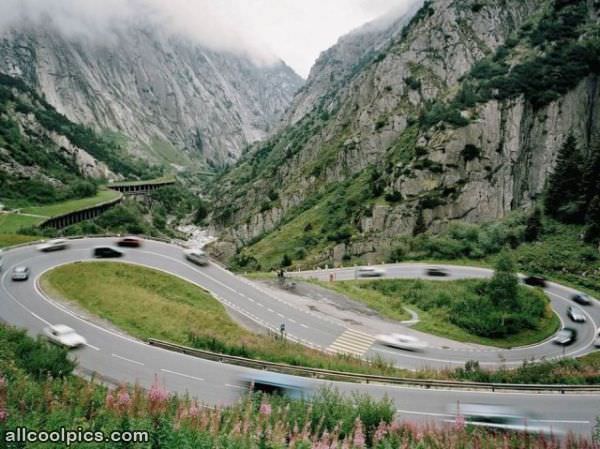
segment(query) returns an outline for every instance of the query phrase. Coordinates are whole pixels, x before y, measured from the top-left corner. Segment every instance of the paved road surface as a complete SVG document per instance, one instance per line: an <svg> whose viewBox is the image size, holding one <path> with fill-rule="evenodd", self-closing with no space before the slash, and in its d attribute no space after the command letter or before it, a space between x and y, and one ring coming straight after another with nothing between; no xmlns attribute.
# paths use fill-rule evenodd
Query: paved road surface
<svg viewBox="0 0 600 449"><path fill-rule="evenodd" d="M236 400L243 391L239 384L240 376L255 376L252 370L202 360L153 347L122 334L103 328L80 317L44 296L37 287L37 278L46 271L62 264L91 259L91 249L96 245L110 243L109 239L74 240L69 250L45 254L36 251L34 247L24 247L4 252L4 270L0 275L0 318L10 323L27 329L32 334L39 334L45 325L60 323L71 326L87 338L89 345L74 352L81 367L120 382L136 382L149 387L157 374L172 392L187 392L209 404L225 404ZM277 328L282 321L286 323L289 334L300 341L323 348L340 346L340 338L352 331L341 322L325 318L266 294L263 290L213 264L207 267L197 267L184 260L180 248L167 244L147 241L141 249L127 249L123 262L135 263L166 271L206 288L231 308L264 325ZM582 433L589 432L600 409L600 395L582 394L571 395L475 392L444 390L425 390L421 388L335 383L340 390L368 392L375 396L387 395L392 398L401 415L417 419L447 419L447 406L455 401L512 405L537 413L546 425ZM444 351L440 349L420 355L392 354L398 364L414 367L424 364L441 366L474 358L473 354ZM585 309L590 319L581 328L581 340L569 349L567 354L579 354L588 351L600 316L600 306ZM508 351L513 360L547 351L549 356L561 355L551 344L543 344L538 347ZM552 284L549 289L557 311L562 314L568 302L569 289ZM28 282L11 282L9 274L13 266L24 264L31 268L32 276ZM388 268L388 274L396 276L416 276L421 274L420 267L400 265ZM452 268L454 277L467 277L489 275L477 268ZM493 352L476 354L484 360L494 360ZM380 350L364 342L365 353ZM310 381L316 388L324 382ZM352 275L343 270L337 276Z"/></svg>

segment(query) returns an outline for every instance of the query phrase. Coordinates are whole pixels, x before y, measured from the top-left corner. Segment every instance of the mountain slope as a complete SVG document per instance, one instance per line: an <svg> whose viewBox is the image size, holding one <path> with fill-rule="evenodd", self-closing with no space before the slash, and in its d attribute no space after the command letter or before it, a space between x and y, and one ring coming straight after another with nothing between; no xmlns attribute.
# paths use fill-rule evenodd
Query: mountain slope
<svg viewBox="0 0 600 449"><path fill-rule="evenodd" d="M598 143L598 3L583 1L550 0L462 1L439 0L426 2L394 41L331 94L325 94L309 113L246 156L245 160L219 181L217 207L213 222L217 229L232 226L222 234L225 243L218 249L231 256L234 248L250 245L247 255L261 245L275 248L280 244L297 253L296 259L304 259L307 251L315 263L340 261L342 257L385 254L396 236L441 231L452 221L482 222L504 218L511 210L530 206L542 192L558 151L570 132L587 152Z"/></svg>
<svg viewBox="0 0 600 449"><path fill-rule="evenodd" d="M85 196L89 187L90 182L111 179L118 179L124 176L139 176L150 173L146 165L129 157L113 142L100 138L87 128L71 122L59 113L21 80L0 73L0 197L3 201L44 203L74 197Z"/></svg>
<svg viewBox="0 0 600 449"><path fill-rule="evenodd" d="M135 153L153 161L187 165L193 160L209 161L218 165L235 160L245 146L264 137L272 122L281 115L302 82L301 78L282 62L269 66L258 66L250 58L207 50L179 37L175 37L154 27L113 27L110 39L98 39L82 36L68 36L62 33L50 21L43 25L26 21L4 31L0 40L0 71L23 78L45 96L46 100L72 120L92 126L98 130L109 130L121 134Z"/></svg>

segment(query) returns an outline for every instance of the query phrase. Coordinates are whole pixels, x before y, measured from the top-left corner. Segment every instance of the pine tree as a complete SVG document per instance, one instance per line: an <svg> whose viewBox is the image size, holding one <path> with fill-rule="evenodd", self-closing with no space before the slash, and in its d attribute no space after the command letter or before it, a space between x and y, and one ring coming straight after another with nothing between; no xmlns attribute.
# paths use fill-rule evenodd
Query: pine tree
<svg viewBox="0 0 600 449"><path fill-rule="evenodd" d="M571 222L582 222L584 217L584 204L582 204L583 192L582 184L583 170L582 168L583 164L581 152L579 151L575 137L573 135L569 135L559 152L555 169L549 178L548 188L545 199L545 209L547 214L560 220Z"/></svg>
<svg viewBox="0 0 600 449"><path fill-rule="evenodd" d="M594 148L591 149L589 157L584 166L582 180L581 182L586 208L590 206L592 200L595 196L600 195L600 144Z"/></svg>
<svg viewBox="0 0 600 449"><path fill-rule="evenodd" d="M587 212L586 219L586 226L584 232L584 240L589 243L600 243L600 195L596 195L591 201Z"/></svg>
<svg viewBox="0 0 600 449"><path fill-rule="evenodd" d="M495 272L487 287L488 296L495 305L504 310L514 310L518 305L518 279L514 262L508 251L503 251L497 258L495 266Z"/></svg>
<svg viewBox="0 0 600 449"><path fill-rule="evenodd" d="M537 241L543 229L542 218L540 208L536 207L533 212L528 218L524 234L525 241L530 242Z"/></svg>

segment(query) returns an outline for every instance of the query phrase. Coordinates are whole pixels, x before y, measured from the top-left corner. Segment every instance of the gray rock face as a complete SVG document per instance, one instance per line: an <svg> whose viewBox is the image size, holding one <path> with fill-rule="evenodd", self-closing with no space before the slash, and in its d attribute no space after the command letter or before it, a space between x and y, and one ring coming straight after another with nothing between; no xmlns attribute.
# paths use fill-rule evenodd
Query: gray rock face
<svg viewBox="0 0 600 449"><path fill-rule="evenodd" d="M241 244L275 228L288 211L328 184L342 181L385 159L427 101L448 99L455 94L461 79L475 63L501 46L512 32L544 4L545 0L510 0L503 2L436 0L405 30L409 16L396 21L386 30L373 35L357 34L341 39L338 45L323 54L291 108L288 127L273 142L291 153L277 168L272 179L256 178L244 185L243 194L221 195L222 201L234 204L236 226L225 231L226 238ZM427 149L428 157L444 173L414 166L398 171L391 184L406 197L415 199L448 186L458 185L458 199L449 202L445 209L435 208L425 211L425 218L433 229L444 221L459 218L478 222L501 217L510 209L526 203L527 198L538 193L552 164L555 149L562 141L561 130L571 123L565 114L563 124L548 122L539 125L539 133L533 136L526 131L529 121L542 119L543 111L537 119L522 105L487 104L483 107L478 121L464 130L435 132L419 136L419 146ZM376 233L382 238L411 232L415 219L415 200L384 210L374 210L371 218L363 220L364 232ZM488 180L487 162L474 161L465 166L459 153L473 140L491 160L492 180ZM277 186L279 194L278 204L270 210L257 210L271 187ZM308 129L309 136L299 149L292 142L286 146L285 136ZM377 48L385 50L356 69L357 58ZM310 117L315 110L328 112L326 119ZM532 162L516 162L519 157L524 157L523 143ZM552 134L557 144L548 148L546 144ZM319 174L310 168L323 163ZM339 66L342 73L355 72L348 76L337 76ZM513 173L515 166L524 171L520 175ZM526 179L527 188L515 187Z"/></svg>
<svg viewBox="0 0 600 449"><path fill-rule="evenodd" d="M258 66L249 58L207 50L183 39L171 36L154 29L115 27L112 39L102 42L83 37L66 37L51 24L41 27L24 24L4 32L0 38L0 71L23 78L38 89L51 104L73 121L90 125L99 130L113 130L128 138L130 150L150 160L184 165L195 159L210 161L217 164L234 161L248 144L264 137L272 124L283 112L302 83L301 78L282 62L269 66Z"/></svg>

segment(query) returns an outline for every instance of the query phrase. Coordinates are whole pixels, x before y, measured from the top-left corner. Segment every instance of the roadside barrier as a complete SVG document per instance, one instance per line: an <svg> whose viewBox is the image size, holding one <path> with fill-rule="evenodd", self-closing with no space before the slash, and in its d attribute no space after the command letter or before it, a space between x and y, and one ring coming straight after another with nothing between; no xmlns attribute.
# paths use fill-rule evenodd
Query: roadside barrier
<svg viewBox="0 0 600 449"><path fill-rule="evenodd" d="M155 339L148 339L148 345L212 361L261 370L265 370L285 374L334 381L341 381L371 384L369 383L401 385L426 388L472 390L503 391L553 392L562 394L569 393L600 393L600 385L565 385L488 383L406 378L352 373L305 367L257 360L221 354L199 349L179 345Z"/></svg>

